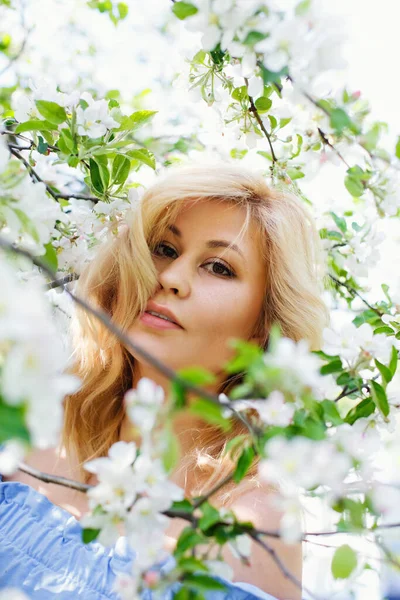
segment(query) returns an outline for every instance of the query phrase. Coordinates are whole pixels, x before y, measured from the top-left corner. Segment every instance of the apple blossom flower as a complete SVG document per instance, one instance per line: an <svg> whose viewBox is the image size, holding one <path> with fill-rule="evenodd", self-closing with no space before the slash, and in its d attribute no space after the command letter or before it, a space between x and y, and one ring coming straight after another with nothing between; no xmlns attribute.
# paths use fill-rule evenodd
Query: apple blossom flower
<svg viewBox="0 0 400 600"><path fill-rule="evenodd" d="M261 419L265 424L285 427L291 423L294 415L295 409L295 404L286 402L284 394L277 390L273 390L265 400L256 400L250 401L251 407L256 409Z"/></svg>
<svg viewBox="0 0 400 600"><path fill-rule="evenodd" d="M143 431L148 432L152 430L155 424L158 412L164 401L164 392L161 386L156 385L153 381L147 378L143 377L138 382L136 389L131 389L126 393L124 398L127 414L133 423L140 426Z"/></svg>
<svg viewBox="0 0 400 600"><path fill-rule="evenodd" d="M301 340L297 343L291 339L283 337L278 340L275 346L269 351L264 354L264 362L267 366L281 369L284 374L282 381L283 388L294 393L298 392L299 387L318 388L322 378L319 371L321 364L320 359L309 351L309 343L305 340Z"/></svg>
<svg viewBox="0 0 400 600"><path fill-rule="evenodd" d="M78 106L76 111L77 127L78 135L87 136L91 138L98 138L104 136L108 129L118 128L120 124L111 117L106 99L95 101L90 94L86 93L81 95L81 99L87 102L88 106L85 108Z"/></svg>

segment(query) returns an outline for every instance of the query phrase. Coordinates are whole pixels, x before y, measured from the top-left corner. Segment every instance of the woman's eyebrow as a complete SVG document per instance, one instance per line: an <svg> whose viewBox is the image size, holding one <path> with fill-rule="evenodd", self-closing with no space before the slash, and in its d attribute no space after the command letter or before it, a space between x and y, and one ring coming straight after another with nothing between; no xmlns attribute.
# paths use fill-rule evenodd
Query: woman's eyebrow
<svg viewBox="0 0 400 600"><path fill-rule="evenodd" d="M226 248L230 248L240 254L244 260L244 254L237 245L233 243L232 244L227 241L223 240L210 240L205 244L209 248L216 248L221 247ZM180 230L174 225L169 225L168 228L170 231L178 237L182 237Z"/></svg>

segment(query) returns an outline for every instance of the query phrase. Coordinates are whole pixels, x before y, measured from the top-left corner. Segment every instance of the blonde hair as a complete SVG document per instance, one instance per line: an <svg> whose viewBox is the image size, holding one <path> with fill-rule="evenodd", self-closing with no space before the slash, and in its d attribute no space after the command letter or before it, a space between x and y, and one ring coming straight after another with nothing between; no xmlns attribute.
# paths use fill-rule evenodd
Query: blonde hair
<svg viewBox="0 0 400 600"><path fill-rule="evenodd" d="M78 282L76 291L95 306L105 311L122 330L127 331L157 289L157 272L152 259L151 249L162 237L168 225L174 222L185 202L209 200L232 203L246 209L246 216L241 235L253 221L261 233L261 251L266 267L266 285L264 306L256 328L265 348L268 342L268 331L273 323L278 323L283 335L297 341L305 338L313 351L320 348L322 331L328 320L327 308L321 298L324 274L322 266L319 236L311 216L302 202L295 195L268 186L263 176L236 165L222 163L215 165L205 165L171 168L146 191L141 200L126 216L127 226L116 235L111 233L107 242L100 247L94 259L85 269ZM79 391L66 399L63 438L67 451L74 451L81 465L86 461L106 454L111 445L118 440L125 413L123 401L124 394L132 385L136 360L117 338L90 314L78 309L73 323L73 339L75 359L72 369L84 382ZM242 424L232 423L230 434L224 434L219 427L205 423L198 435L196 448L182 460L180 467L197 473L197 484L190 495L199 495L222 480L234 467L234 457L225 452L226 443L234 436L247 432ZM227 377L219 392L228 393L241 379L243 374ZM247 475L247 481L255 481L256 461ZM229 497L231 485L222 489L224 501Z"/></svg>

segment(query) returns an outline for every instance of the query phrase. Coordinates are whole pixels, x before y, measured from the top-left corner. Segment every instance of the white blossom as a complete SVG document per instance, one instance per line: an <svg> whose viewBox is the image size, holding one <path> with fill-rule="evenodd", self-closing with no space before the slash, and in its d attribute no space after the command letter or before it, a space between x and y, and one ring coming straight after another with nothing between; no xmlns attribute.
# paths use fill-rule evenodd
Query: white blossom
<svg viewBox="0 0 400 600"><path fill-rule="evenodd" d="M144 377L139 380L136 389L129 390L125 395L125 403L127 414L130 419L134 424L139 425L142 430L148 432L154 427L159 410L164 401L164 392L162 387L157 385L150 379Z"/></svg>
<svg viewBox="0 0 400 600"><path fill-rule="evenodd" d="M85 93L80 96L88 105L85 109L78 105L76 112L76 116L79 135L88 136L91 138L98 138L104 136L108 129L118 128L119 124L112 117L109 111L108 105L106 100L95 101L90 94Z"/></svg>
<svg viewBox="0 0 400 600"><path fill-rule="evenodd" d="M6 476L12 475L17 469L19 464L23 459L25 454L26 449L24 445L18 440L10 440L5 442L0 449L0 473Z"/></svg>
<svg viewBox="0 0 400 600"><path fill-rule="evenodd" d="M251 402L251 406L257 410L261 419L265 424L285 427L291 423L295 412L295 404L286 402L284 394L278 390L274 390L269 395L267 399L263 400L255 400Z"/></svg>
<svg viewBox="0 0 400 600"><path fill-rule="evenodd" d="M309 343L305 340L301 340L297 343L291 339L283 337L278 340L275 346L268 352L264 354L264 361L267 366L281 369L284 374L282 380L282 384L286 390L296 393L300 385L302 387L318 388L321 381L321 376L319 371L321 364L320 359L309 351Z"/></svg>

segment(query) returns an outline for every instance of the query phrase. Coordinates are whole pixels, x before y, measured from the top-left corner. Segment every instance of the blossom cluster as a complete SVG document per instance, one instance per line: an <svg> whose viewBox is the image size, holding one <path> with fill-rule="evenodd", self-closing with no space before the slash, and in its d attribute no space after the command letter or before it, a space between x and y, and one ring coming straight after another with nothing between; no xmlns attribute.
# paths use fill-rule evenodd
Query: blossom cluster
<svg viewBox="0 0 400 600"><path fill-rule="evenodd" d="M42 448L54 446L57 442L62 422L62 402L65 395L76 391L80 383L76 377L66 374L67 358L58 332L53 322L50 304L45 298L43 287L36 280L25 282L19 278L14 268L2 258L0 265L0 279L2 283L0 287L0 402L2 409L2 424L6 429L11 428L11 437L15 440L5 444L0 456L1 472L8 474L13 472L24 453L21 444Z"/></svg>

